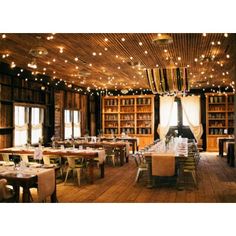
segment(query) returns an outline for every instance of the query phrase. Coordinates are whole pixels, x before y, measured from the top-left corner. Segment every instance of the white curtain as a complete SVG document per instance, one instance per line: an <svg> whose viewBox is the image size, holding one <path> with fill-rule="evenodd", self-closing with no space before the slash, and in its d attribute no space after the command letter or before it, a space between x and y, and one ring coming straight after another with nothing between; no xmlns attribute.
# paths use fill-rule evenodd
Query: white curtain
<svg viewBox="0 0 236 236"><path fill-rule="evenodd" d="M183 110L184 113L190 128L190 129L198 143L203 133L203 128L201 123L200 122L201 109L200 108L200 96L188 96L186 97L181 97L181 102Z"/></svg>
<svg viewBox="0 0 236 236"><path fill-rule="evenodd" d="M169 130L171 118L173 108L175 97L173 96L160 96L160 121L157 132L159 133L160 139L164 139Z"/></svg>
<svg viewBox="0 0 236 236"><path fill-rule="evenodd" d="M26 110L27 108L23 106L15 106L14 113L15 132L14 137L14 146L19 146L23 145L27 143L28 136L27 129L28 131L27 117Z"/></svg>
<svg viewBox="0 0 236 236"><path fill-rule="evenodd" d="M35 107L32 107L31 112L31 143L34 144L38 143L41 138L42 138L43 134L43 109Z"/></svg>

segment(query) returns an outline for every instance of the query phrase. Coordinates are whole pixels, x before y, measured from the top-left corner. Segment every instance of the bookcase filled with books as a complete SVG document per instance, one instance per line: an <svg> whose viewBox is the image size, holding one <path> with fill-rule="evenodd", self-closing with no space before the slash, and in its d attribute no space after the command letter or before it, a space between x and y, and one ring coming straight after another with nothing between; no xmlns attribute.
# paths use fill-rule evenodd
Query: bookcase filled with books
<svg viewBox="0 0 236 236"><path fill-rule="evenodd" d="M234 95L231 93L222 93L218 94L212 93L206 93L206 131L207 147L207 151L218 151L217 138L222 137L227 137L231 135L233 135L234 131L233 122L234 122L233 118L234 114Z"/></svg>
<svg viewBox="0 0 236 236"><path fill-rule="evenodd" d="M139 137L139 146L142 147L148 144L153 141L154 137L154 95L134 95L132 96L106 96L102 98L102 106L103 128L103 132L104 136L112 136L119 137L124 134L125 134L131 137Z"/></svg>

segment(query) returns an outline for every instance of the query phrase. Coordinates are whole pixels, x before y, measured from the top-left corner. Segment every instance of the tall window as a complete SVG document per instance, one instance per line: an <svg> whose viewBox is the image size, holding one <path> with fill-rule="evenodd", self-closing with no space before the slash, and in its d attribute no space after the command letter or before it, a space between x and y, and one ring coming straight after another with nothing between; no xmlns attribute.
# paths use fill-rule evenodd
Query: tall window
<svg viewBox="0 0 236 236"><path fill-rule="evenodd" d="M64 113L64 138L67 139L71 138L72 136L72 118L71 114L72 115L70 110L65 110Z"/></svg>
<svg viewBox="0 0 236 236"><path fill-rule="evenodd" d="M74 138L77 138L81 136L81 131L80 116L80 112L78 110L74 110L73 113L73 126L74 124L73 129Z"/></svg>
<svg viewBox="0 0 236 236"><path fill-rule="evenodd" d="M42 108L32 107L31 110L31 143L33 144L38 143L39 139L42 138L43 134L43 110Z"/></svg>
<svg viewBox="0 0 236 236"><path fill-rule="evenodd" d="M77 110L65 110L64 113L64 137L65 139L69 139L73 137L73 138L77 138L81 136L81 129L80 116L80 112Z"/></svg>
<svg viewBox="0 0 236 236"><path fill-rule="evenodd" d="M28 135L28 115L27 108L23 106L15 106L14 113L15 118L14 116L15 127L14 144L15 146L19 146L23 145L27 143Z"/></svg>
<svg viewBox="0 0 236 236"><path fill-rule="evenodd" d="M14 116L15 126L14 145L16 146L20 146L25 144L28 142L32 143L30 144L35 144L39 142L43 135L43 109L38 107L35 107L16 105L14 110L15 110Z"/></svg>

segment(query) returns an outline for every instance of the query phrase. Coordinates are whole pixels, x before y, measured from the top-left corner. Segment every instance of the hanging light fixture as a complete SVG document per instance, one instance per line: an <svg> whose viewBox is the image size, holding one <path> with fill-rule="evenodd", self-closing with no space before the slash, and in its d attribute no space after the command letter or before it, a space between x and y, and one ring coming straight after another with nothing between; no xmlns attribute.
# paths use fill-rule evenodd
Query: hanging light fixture
<svg viewBox="0 0 236 236"><path fill-rule="evenodd" d="M157 36L152 39L152 41L154 44L161 45L165 45L173 43L173 39L170 35L166 34L158 34Z"/></svg>

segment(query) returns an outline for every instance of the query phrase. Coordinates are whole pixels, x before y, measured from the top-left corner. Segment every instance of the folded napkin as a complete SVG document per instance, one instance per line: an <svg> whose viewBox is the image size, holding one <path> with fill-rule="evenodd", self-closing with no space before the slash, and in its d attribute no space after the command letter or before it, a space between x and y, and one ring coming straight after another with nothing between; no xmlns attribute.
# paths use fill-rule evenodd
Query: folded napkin
<svg viewBox="0 0 236 236"><path fill-rule="evenodd" d="M41 148L35 148L34 155L34 159L37 160L42 160L43 156L43 152Z"/></svg>

